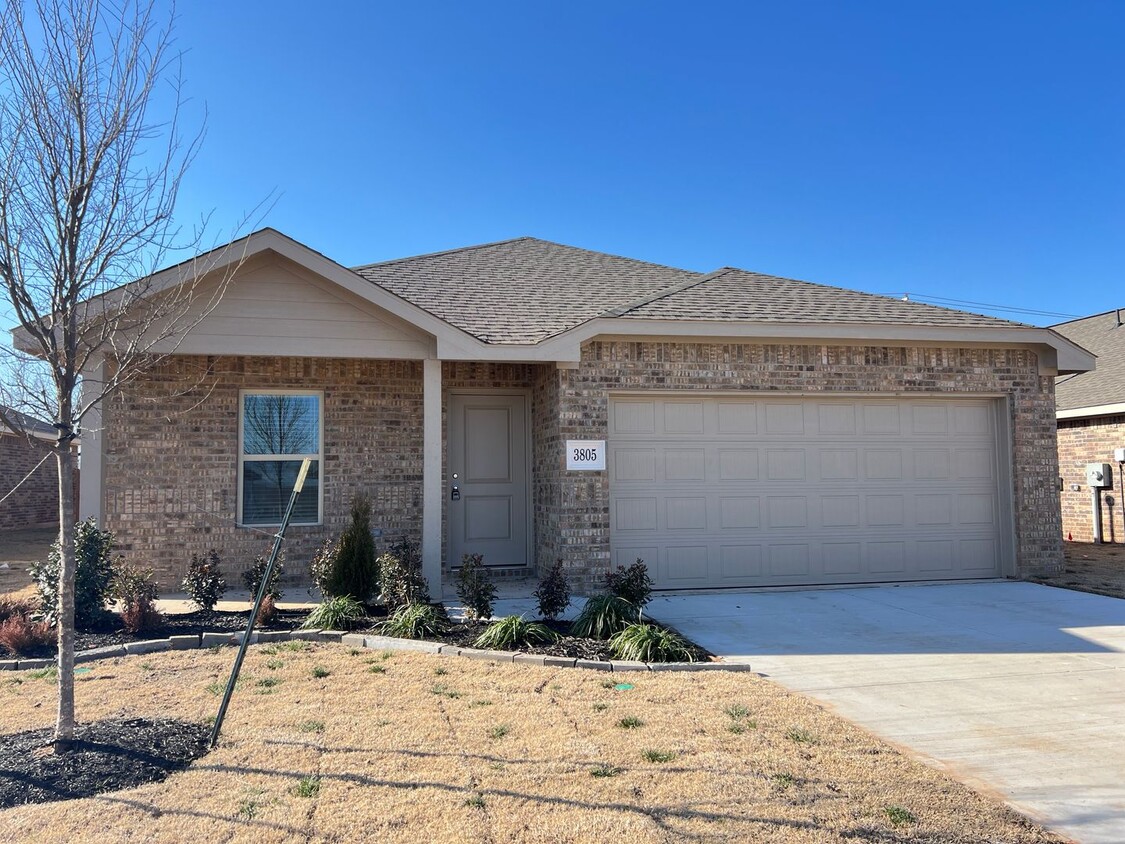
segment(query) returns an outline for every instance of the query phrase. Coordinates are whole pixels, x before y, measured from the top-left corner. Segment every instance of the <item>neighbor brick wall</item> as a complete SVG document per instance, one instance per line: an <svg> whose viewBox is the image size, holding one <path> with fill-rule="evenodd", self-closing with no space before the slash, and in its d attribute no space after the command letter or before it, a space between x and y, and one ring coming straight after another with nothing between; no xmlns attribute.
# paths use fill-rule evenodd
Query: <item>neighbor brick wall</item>
<svg viewBox="0 0 1125 844"><path fill-rule="evenodd" d="M1103 491L1102 500L1103 537L1104 541L1125 542L1125 526L1122 522L1119 467L1114 460L1113 449L1125 447L1125 415L1081 419L1058 420L1058 450L1059 472L1063 480L1063 490L1061 494L1062 536L1071 535L1075 541L1090 542L1093 538L1093 524L1091 493L1086 483L1085 466L1090 463L1110 463L1113 471L1113 489ZM1079 486L1078 492L1069 489L1074 483ZM1114 501L1111 507L1107 502L1108 498Z"/></svg>
<svg viewBox="0 0 1125 844"><path fill-rule="evenodd" d="M547 376L558 385L537 385L543 396L559 395L559 438L606 439L609 392L616 390L720 390L821 392L996 393L1009 395L1017 564L1020 574L1054 572L1061 568L1062 555L1057 478L1053 379L1039 374L1035 354L1025 350L797 345L721 344L598 341L585 344L579 369L554 371ZM540 478L540 484L558 484L558 494L547 496L539 526L555 534L539 538L540 547L562 556L578 589L591 590L610 565L608 473L565 473L560 446L556 455L542 464L553 467L554 478Z"/></svg>
<svg viewBox="0 0 1125 844"><path fill-rule="evenodd" d="M33 468L35 473L23 483L17 491L0 504L0 531L35 527L58 526L59 494L57 460L51 456L36 469L46 452L22 436L11 434L0 434L0 499L8 494Z"/></svg>
<svg viewBox="0 0 1125 844"><path fill-rule="evenodd" d="M380 549L403 535L420 542L422 483L422 366L420 362L335 359L184 356L169 359L114 397L105 411L105 526L116 532L120 549L136 562L153 565L164 589L177 589L191 555L215 547L223 555L229 588L242 589L238 575L256 555L269 550L269 530L236 527L239 390L269 388L323 389L324 393L324 525L290 527L285 542L289 574L301 577L317 544L343 529L353 494L365 490L373 500L373 527L383 530Z"/></svg>

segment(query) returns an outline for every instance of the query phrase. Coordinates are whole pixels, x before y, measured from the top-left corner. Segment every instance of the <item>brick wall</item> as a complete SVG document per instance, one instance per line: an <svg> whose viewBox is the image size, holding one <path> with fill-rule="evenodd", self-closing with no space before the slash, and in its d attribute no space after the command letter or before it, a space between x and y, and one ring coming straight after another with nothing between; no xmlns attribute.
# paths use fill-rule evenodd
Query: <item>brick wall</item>
<svg viewBox="0 0 1125 844"><path fill-rule="evenodd" d="M1059 472L1063 480L1063 490L1061 494L1062 536L1071 535L1075 541L1090 542L1093 538L1093 523L1091 494L1086 482L1085 468L1088 463L1110 463L1113 471L1113 489L1103 491L1102 500L1103 537L1104 541L1125 542L1125 527L1122 520L1120 472L1113 454L1115 448L1125 447L1125 414L1098 418L1058 420L1058 450ZM1071 491L1071 485L1079 485L1078 491Z"/></svg>
<svg viewBox="0 0 1125 844"><path fill-rule="evenodd" d="M44 456L44 450L28 441L24 436L3 433L0 437L0 498L6 495L34 468L34 474L23 483L16 492L0 504L0 531L37 527L58 526L58 471L56 459L52 456L35 469Z"/></svg>
<svg viewBox="0 0 1125 844"><path fill-rule="evenodd" d="M818 392L997 393L1009 395L1017 564L1020 574L1058 571L1062 560L1056 454L1053 379L1039 375L1035 354L1028 351L949 348L615 342L587 343L578 369L550 373L553 384L536 387L544 396L558 395L559 438L606 438L609 392L617 389L786 391ZM538 525L552 535L539 538L539 548L563 557L578 588L592 589L610 564L608 481L606 473L565 473L560 454L552 461L543 460L545 473L552 466L553 478L541 478L539 484L558 484L558 495L544 496Z"/></svg>
<svg viewBox="0 0 1125 844"><path fill-rule="evenodd" d="M185 356L170 359L114 397L105 411L105 525L118 534L119 548L136 561L154 566L164 589L177 589L191 555L215 547L223 556L230 586L242 588L237 576L257 554L267 552L271 539L268 528L245 528L236 526L239 390L270 388L320 389L324 390L323 525L290 527L285 544L290 575L302 575L315 546L344 528L353 494L363 490L373 497L373 527L383 529L381 547L404 535L420 542L422 481L422 366L420 362L331 359Z"/></svg>

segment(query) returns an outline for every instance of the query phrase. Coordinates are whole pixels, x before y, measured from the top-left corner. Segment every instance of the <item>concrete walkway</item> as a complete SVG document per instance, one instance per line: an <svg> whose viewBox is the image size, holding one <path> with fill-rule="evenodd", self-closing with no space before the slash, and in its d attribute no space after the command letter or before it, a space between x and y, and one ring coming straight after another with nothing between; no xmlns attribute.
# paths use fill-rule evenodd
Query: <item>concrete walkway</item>
<svg viewBox="0 0 1125 844"><path fill-rule="evenodd" d="M786 686L825 703L884 738L912 750L977 788L997 791L1018 809L1084 844L1125 843L1125 600L1031 584L996 583L657 596L648 611L724 658L750 661L757 671Z"/></svg>

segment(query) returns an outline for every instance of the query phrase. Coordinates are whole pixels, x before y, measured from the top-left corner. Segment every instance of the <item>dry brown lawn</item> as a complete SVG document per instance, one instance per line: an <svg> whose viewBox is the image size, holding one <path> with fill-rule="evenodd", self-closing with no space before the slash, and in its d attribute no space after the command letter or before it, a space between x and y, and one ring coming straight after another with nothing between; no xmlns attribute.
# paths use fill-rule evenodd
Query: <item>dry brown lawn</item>
<svg viewBox="0 0 1125 844"><path fill-rule="evenodd" d="M516 666L413 654L385 654L317 644L302 652L279 646L251 647L219 748L165 782L77 801L13 808L0 813L0 840L9 842L273 841L631 842L712 841L765 842L1062 842L1001 804L916 761L803 698L748 673L622 674ZM138 656L92 664L77 686L79 712L86 719L135 714L203 719L218 709L217 685L232 665L232 649ZM4 733L45 726L53 716L52 680L25 672L0 677L0 717ZM633 689L612 688L624 678Z"/></svg>
<svg viewBox="0 0 1125 844"><path fill-rule="evenodd" d="M1049 585L1106 595L1125 599L1125 545L1068 542L1064 544L1065 563L1063 573L1048 577L1036 577L1031 580Z"/></svg>

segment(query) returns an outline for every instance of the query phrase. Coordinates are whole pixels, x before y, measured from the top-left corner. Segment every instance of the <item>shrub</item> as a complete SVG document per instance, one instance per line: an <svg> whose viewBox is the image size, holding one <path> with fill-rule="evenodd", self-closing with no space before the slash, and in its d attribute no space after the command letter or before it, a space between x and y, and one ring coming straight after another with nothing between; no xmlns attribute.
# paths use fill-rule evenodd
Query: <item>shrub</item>
<svg viewBox="0 0 1125 844"><path fill-rule="evenodd" d="M189 565L188 572L181 584L183 589L201 610L212 611L225 592L226 584L220 570L221 559L216 549L211 549L204 558L193 554Z"/></svg>
<svg viewBox="0 0 1125 844"><path fill-rule="evenodd" d="M512 650L532 644L554 642L559 636L540 622L527 622L522 616L510 615L491 623L474 643L474 647L501 650Z"/></svg>
<svg viewBox="0 0 1125 844"><path fill-rule="evenodd" d="M26 615L14 615L10 616L0 623L0 644L8 650L11 654L19 656L30 656L50 642L53 636L51 625L46 621L33 621Z"/></svg>
<svg viewBox="0 0 1125 844"><path fill-rule="evenodd" d="M638 620L639 615L637 607L628 601L616 595L607 593L590 597L572 625L571 632L575 636L599 639L608 639Z"/></svg>
<svg viewBox="0 0 1125 844"><path fill-rule="evenodd" d="M259 555L254 560L250 568L243 572L241 576L244 585L249 591L251 599L255 599L265 574L268 562L268 557ZM266 592L267 597L272 598L274 602L281 597L281 591L277 588L277 583L284 570L285 560L285 553L281 552L274 567Z"/></svg>
<svg viewBox="0 0 1125 844"><path fill-rule="evenodd" d="M383 634L395 637L416 639L437 637L449 628L449 622L442 608L429 604L419 604L406 605L397 609L380 626L380 630Z"/></svg>
<svg viewBox="0 0 1125 844"><path fill-rule="evenodd" d="M392 546L389 552L384 554L377 559L377 567L379 575L381 601L390 609L414 603L430 603L427 584L422 571L422 560L420 550L417 543L404 539Z"/></svg>
<svg viewBox="0 0 1125 844"><path fill-rule="evenodd" d="M331 538L326 540L317 548L310 562L310 577L313 583L323 596L328 597L328 585L330 577L335 568L339 550L339 541Z"/></svg>
<svg viewBox="0 0 1125 844"><path fill-rule="evenodd" d="M371 506L369 497L359 493L352 499L350 523L341 536L335 559L326 581L326 595L333 597L348 595L361 602L367 602L377 587L377 578L375 548L370 526Z"/></svg>
<svg viewBox="0 0 1125 844"><path fill-rule="evenodd" d="M329 598L318 605L310 614L301 626L306 629L339 630L352 629L360 624L366 617L366 613L362 604L350 596L340 596L335 598Z"/></svg>
<svg viewBox="0 0 1125 844"><path fill-rule="evenodd" d="M34 599L26 598L20 598L8 596L0 596L0 622L5 621L10 618L19 616L26 617L30 616L39 610L39 605Z"/></svg>
<svg viewBox="0 0 1125 844"><path fill-rule="evenodd" d="M163 617L156 608L155 603L158 597L158 590L153 578L153 570L122 562L114 567L111 594L113 598L121 601L124 605L121 615L125 628L134 633L158 627L163 623Z"/></svg>
<svg viewBox="0 0 1125 844"><path fill-rule="evenodd" d="M75 526L76 571L75 576L75 625L78 629L93 627L104 621L108 614L106 607L113 575L112 554L114 540L111 532L98 529L93 517ZM61 545L56 539L45 563L35 563L28 570L35 581L43 613L48 620L57 622L59 605L59 575L61 567Z"/></svg>
<svg viewBox="0 0 1125 844"><path fill-rule="evenodd" d="M457 594L465 606L468 616L478 619L487 619L491 617L496 596L496 588L492 582L483 564L483 556L479 554L465 554L462 558L462 564L458 577Z"/></svg>
<svg viewBox="0 0 1125 844"><path fill-rule="evenodd" d="M267 626L273 623L277 615L276 599L273 594L266 593L259 608L258 616L255 623L257 627Z"/></svg>
<svg viewBox="0 0 1125 844"><path fill-rule="evenodd" d="M609 640L609 647L615 658L653 663L678 661L694 662L694 655L687 641L676 632L651 624L636 623L628 625Z"/></svg>
<svg viewBox="0 0 1125 844"><path fill-rule="evenodd" d="M570 605L570 592L569 585L563 570L563 560L559 558L544 577L540 581L537 588L533 594L536 599L539 612L542 617L549 620L555 620Z"/></svg>
<svg viewBox="0 0 1125 844"><path fill-rule="evenodd" d="M604 580L607 590L612 594L629 602L639 609L643 608L651 599L653 583L647 572L647 567L641 558L627 568L620 566L614 571L607 573Z"/></svg>

